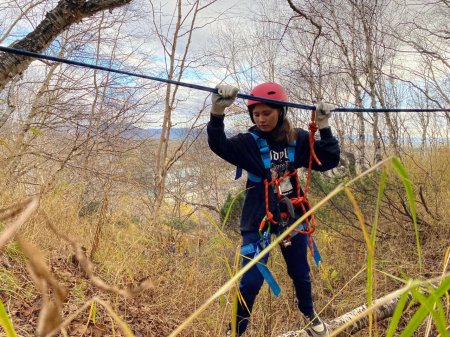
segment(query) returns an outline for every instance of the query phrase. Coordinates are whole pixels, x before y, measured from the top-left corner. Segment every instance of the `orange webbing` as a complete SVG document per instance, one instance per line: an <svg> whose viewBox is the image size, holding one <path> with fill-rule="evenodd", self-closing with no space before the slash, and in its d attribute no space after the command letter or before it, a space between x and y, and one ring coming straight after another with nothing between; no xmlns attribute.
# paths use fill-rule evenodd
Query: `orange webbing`
<svg viewBox="0 0 450 337"><path fill-rule="evenodd" d="M311 121L309 124L309 146L310 150L307 174L303 196L301 196L301 187L297 169L291 172L286 172L282 177L273 179L270 182L266 179L264 180L265 190L266 216L261 223L260 230L263 230L266 222L277 224L279 223L273 219L273 213L270 212L269 205L269 186L274 184L278 199L278 200L282 200L280 185L283 180L295 176L297 185L297 196L293 198L289 198L294 207L301 207L303 213L306 213L307 209L310 209L310 205L307 199L307 195L310 182L313 160L319 165L322 165L316 154L314 149L315 135L318 129L315 119L315 111L313 111L311 117ZM309 236L310 247L312 244L311 234L315 231L316 225L314 214L312 214L305 220L306 230L299 230L295 229L294 231L301 234L305 234ZM285 219L290 215L282 213L281 217Z"/></svg>
<svg viewBox="0 0 450 337"><path fill-rule="evenodd" d="M266 221L273 223L273 224L277 224L278 222L273 219L273 215L270 211L269 206L269 185L273 183L269 183L267 179L264 180L265 188L265 196L266 212L266 216L265 221L268 222Z"/></svg>

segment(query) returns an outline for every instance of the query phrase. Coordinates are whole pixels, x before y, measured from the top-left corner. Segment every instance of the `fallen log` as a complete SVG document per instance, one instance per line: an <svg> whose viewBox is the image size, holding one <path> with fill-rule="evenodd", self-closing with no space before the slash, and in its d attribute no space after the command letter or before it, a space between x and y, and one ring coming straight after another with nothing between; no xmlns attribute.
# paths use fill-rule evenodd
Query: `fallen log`
<svg viewBox="0 0 450 337"><path fill-rule="evenodd" d="M375 301L374 304L381 303L372 313L377 321L381 321L392 316L401 296L386 301L386 298L381 298ZM343 325L353 320L367 310L367 305L362 305L347 313L326 323L327 326L330 333L336 330ZM369 323L369 319L367 315L364 316L356 320L343 331L336 335L336 337L347 337L367 327ZM308 337L312 336L308 333L307 328L300 330L287 332L277 337ZM410 302L412 296L409 296L407 300L406 305Z"/></svg>

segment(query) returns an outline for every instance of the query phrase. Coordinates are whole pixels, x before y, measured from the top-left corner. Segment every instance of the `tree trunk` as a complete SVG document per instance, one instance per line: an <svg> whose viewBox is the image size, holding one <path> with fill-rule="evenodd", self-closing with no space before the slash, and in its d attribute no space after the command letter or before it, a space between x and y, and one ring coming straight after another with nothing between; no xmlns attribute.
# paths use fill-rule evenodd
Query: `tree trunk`
<svg viewBox="0 0 450 337"><path fill-rule="evenodd" d="M37 26L35 30L29 33L26 37L11 44L10 47L36 52L41 52L59 35L74 23L78 23L84 18L92 16L96 13L107 9L111 10L129 3L133 0L92 0L88 1L80 0L60 0L58 4L54 9L47 13L45 19ZM0 53L0 90L1 92L10 80L27 69L33 58L12 54L4 53Z"/></svg>
<svg viewBox="0 0 450 337"><path fill-rule="evenodd" d="M182 145L176 149L173 155L169 155L169 143L172 126L172 113L175 108L179 86L168 84L166 88L164 116L156 160L155 192L155 197L152 209L152 213L154 218L158 217L160 209L163 204L166 191L166 182L167 176L171 167L182 155L178 152L183 152L182 147L188 136L181 142ZM166 49L165 45L163 44L164 49L169 57L169 61L168 78L180 81L185 70L189 67L187 64L187 56L190 49L193 34L197 20L197 14L206 7L200 7L200 1L198 0L191 3L186 15L183 18L182 11L182 0L177 0L177 13L175 29L171 43L172 47L170 51ZM181 57L177 58L177 47L178 43L185 34L186 36L186 42ZM190 15L192 15L187 29L187 33L182 33L183 24ZM162 41L166 40L157 29L157 33Z"/></svg>
<svg viewBox="0 0 450 337"><path fill-rule="evenodd" d="M165 108L160 139L158 149L156 161L155 194L155 201L153 207L153 214L156 219L164 199L167 174L166 161L168 154L168 148L172 123L173 99L170 98L176 93L172 93L172 88L171 84L166 85L165 104ZM181 1L177 1L177 17L176 26L172 41L172 47L169 55L170 63L169 61L168 79L172 80L175 74L176 51L179 34L182 23L182 10ZM175 86L174 91L176 92L177 87Z"/></svg>
<svg viewBox="0 0 450 337"><path fill-rule="evenodd" d="M387 127L388 127L388 133L389 141L391 148L389 151L393 150L396 156L400 157L400 151L398 141L398 126L396 122L396 117L391 115L389 112L385 112L384 115ZM387 95L385 95L383 85L383 80L378 76L377 83L379 88L377 94L378 100L382 108L388 108L386 99ZM391 86L394 87L394 85Z"/></svg>
<svg viewBox="0 0 450 337"><path fill-rule="evenodd" d="M21 123L20 128L16 133L11 153L5 164L5 171L8 178L3 183L2 188L7 190L13 186L18 178L28 172L28 169L25 170L20 167L23 160L24 153L26 153L31 145L32 141L29 136L29 133L32 128L33 124L37 119L40 114L42 114L45 106L51 104L46 96L50 81L58 65L59 64L53 64L50 68L37 92L31 107L30 112L24 121ZM35 135L31 135L31 137L35 137Z"/></svg>
<svg viewBox="0 0 450 337"><path fill-rule="evenodd" d="M338 328L347 322L351 321L355 317L367 309L367 305L362 305L349 312L338 317L333 320L327 325L330 332ZM398 297L393 299L382 305L375 311L373 316L376 317L377 321L381 321L392 316L394 312L400 297ZM365 316L359 320L355 322L347 329L343 332L338 334L337 337L342 337L347 336L354 334L367 327L369 323L369 319L368 316ZM303 330L297 331L291 331L278 336L279 337L311 337L307 332ZM410 300L410 296L405 306L406 307ZM381 297L378 302L384 300Z"/></svg>
<svg viewBox="0 0 450 337"><path fill-rule="evenodd" d="M371 108L376 108L376 89L375 66L372 43L373 39L372 35L371 23L366 21L368 18L368 14L366 11L365 4L362 4L360 10L361 18L365 39L365 50L367 59L366 64L367 78L369 86L369 92L371 103ZM379 136L379 116L376 112L373 116L373 124L372 133L374 148L374 159L376 163L382 160L381 147L381 140Z"/></svg>
<svg viewBox="0 0 450 337"><path fill-rule="evenodd" d="M353 91L352 92L355 102L355 107L359 108L363 108L362 94L362 90L358 73L358 69L357 50L356 43L359 38L359 35L356 29L355 12L355 5L352 5L350 32L351 39L349 45L347 45L346 39L344 39L345 32L342 32L341 24L336 13L336 9L333 5L331 8L331 15L335 24L334 30L339 41L338 45L341 51L344 56L345 64L348 69L348 73L351 79L352 87ZM366 147L365 122L364 113L356 113L358 123L356 143L357 149L358 150L356 164L360 172L366 170Z"/></svg>

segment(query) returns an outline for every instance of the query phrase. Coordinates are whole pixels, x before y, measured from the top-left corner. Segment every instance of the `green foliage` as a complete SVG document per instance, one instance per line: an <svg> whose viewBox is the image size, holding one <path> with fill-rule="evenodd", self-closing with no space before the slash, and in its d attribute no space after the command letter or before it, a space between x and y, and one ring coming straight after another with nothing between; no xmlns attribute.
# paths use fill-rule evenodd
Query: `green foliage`
<svg viewBox="0 0 450 337"><path fill-rule="evenodd" d="M20 249L19 244L15 241L13 241L6 245L6 246L3 251L3 254L9 258L13 263L23 263L27 260L25 256L21 250Z"/></svg>
<svg viewBox="0 0 450 337"><path fill-rule="evenodd" d="M392 158L392 164L398 175L402 181L405 189L406 190L406 194L408 201L413 222L415 232L416 236L416 243L419 262L419 267L422 271L422 256L419 235L415 205L415 200L413 188L413 185L405 168L398 158Z"/></svg>
<svg viewBox="0 0 450 337"><path fill-rule="evenodd" d="M313 193L319 192L317 193L327 194L333 190L339 183L341 183L344 177L340 175L337 175L330 177L325 176L323 173L315 171L311 171L310 192ZM301 183L304 185L304 182Z"/></svg>
<svg viewBox="0 0 450 337"><path fill-rule="evenodd" d="M416 332L426 317L430 314L441 337L449 337L450 333L446 328L446 317L444 309L440 302L442 297L446 295L450 290L450 276L447 275L439 285L439 286L431 290L428 297L422 294L417 288L412 288L411 293L415 301L420 302L420 306L400 335L400 337L410 337ZM397 326L399 319L398 315L399 308L397 308L388 331L389 332L388 336L392 336ZM402 298L399 307L404 306L404 298Z"/></svg>
<svg viewBox="0 0 450 337"><path fill-rule="evenodd" d="M220 210L220 219L222 224L227 224L227 228L234 229L232 230L238 231L239 227L241 212L243 207L245 196L242 191L237 194L233 197L229 192L226 199Z"/></svg>
<svg viewBox="0 0 450 337"><path fill-rule="evenodd" d="M31 127L30 131L36 136L40 136L42 135L42 131L39 129L35 127Z"/></svg>
<svg viewBox="0 0 450 337"><path fill-rule="evenodd" d="M409 296L408 292L404 292L401 296L397 304L397 306L391 319L389 327L387 331L386 337L393 337L395 333L397 327L399 323L401 318Z"/></svg>
<svg viewBox="0 0 450 337"><path fill-rule="evenodd" d="M3 302L0 299L0 324L5 332L7 337L17 337L17 335L15 331L12 323L8 315L4 306Z"/></svg>
<svg viewBox="0 0 450 337"><path fill-rule="evenodd" d="M71 295L79 301L85 301L86 299L86 294L88 287L87 283L85 281L81 280L79 282L75 283L71 290Z"/></svg>
<svg viewBox="0 0 450 337"><path fill-rule="evenodd" d="M311 179L308 194L308 199L313 206L317 201L321 199L328 194L338 185L343 181L343 177L339 175L331 177L324 176L324 174L320 172L312 171L311 174ZM332 200L335 206L331 208L326 206L319 209L315 212L318 218L322 219L323 222L336 223L336 208L345 209L348 204L348 200L345 194L339 194ZM304 187L304 182L301 182L303 189Z"/></svg>
<svg viewBox="0 0 450 337"><path fill-rule="evenodd" d="M332 266L324 265L325 264L320 264L321 277L325 282L327 288L330 293L333 293L334 291L333 283L336 281L339 276L339 272Z"/></svg>

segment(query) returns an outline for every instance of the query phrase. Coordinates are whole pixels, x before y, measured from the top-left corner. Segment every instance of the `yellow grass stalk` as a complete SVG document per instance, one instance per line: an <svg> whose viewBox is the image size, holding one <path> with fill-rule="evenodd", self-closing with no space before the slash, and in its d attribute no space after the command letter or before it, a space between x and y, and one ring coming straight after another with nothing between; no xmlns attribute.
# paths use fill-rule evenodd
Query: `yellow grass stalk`
<svg viewBox="0 0 450 337"><path fill-rule="evenodd" d="M341 183L332 191L328 195L322 199L299 219L292 224L286 231L281 234L259 254L229 280L218 290L180 325L168 336L173 337L178 335L182 331L197 317L216 300L234 286L240 277L241 277L251 268L263 258L269 252L282 242L282 240L309 216L346 188L365 176L376 170L392 160L392 158L388 158L378 163L355 178L346 183Z"/></svg>
<svg viewBox="0 0 450 337"><path fill-rule="evenodd" d="M366 287L367 297L367 306L372 305L373 299L373 285L374 247L372 243L371 237L369 235L365 222L363 214L353 194L349 188L345 187L344 190L352 204L356 215L361 226L362 231L367 248L368 253L367 256L367 283ZM369 336L372 336L373 318L372 313L369 313Z"/></svg>

